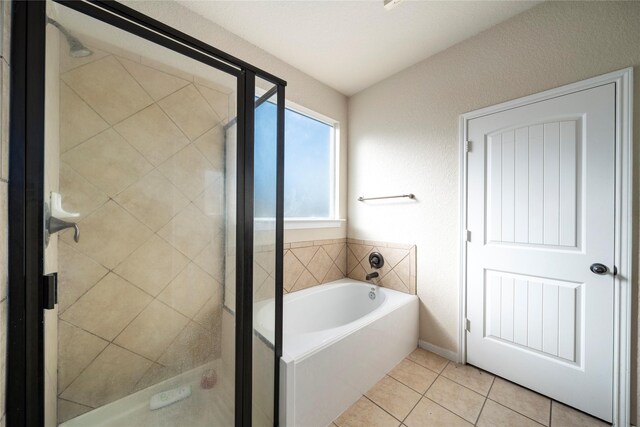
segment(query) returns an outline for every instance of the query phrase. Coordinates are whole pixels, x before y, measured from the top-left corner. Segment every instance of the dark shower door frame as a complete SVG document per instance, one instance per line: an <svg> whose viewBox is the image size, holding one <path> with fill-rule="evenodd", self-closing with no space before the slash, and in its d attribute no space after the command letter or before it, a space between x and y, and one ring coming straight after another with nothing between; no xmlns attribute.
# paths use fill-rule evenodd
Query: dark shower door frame
<svg viewBox="0 0 640 427"><path fill-rule="evenodd" d="M12 426L44 426L44 335L43 308L45 303L43 230L44 226L44 100L46 3L42 1L20 1L12 0L10 98L10 160L8 202L9 208L9 295L6 400L6 424ZM283 252L284 127L285 81L188 35L114 1L74 1L52 0L70 8L235 76L238 82L237 91L238 120L237 147L236 298L235 405L235 427L251 427L252 397L253 278L254 173L254 117L256 76L277 86L277 140L276 255ZM279 406L279 366L282 350L282 256L276 256L274 372L274 426L278 426Z"/></svg>

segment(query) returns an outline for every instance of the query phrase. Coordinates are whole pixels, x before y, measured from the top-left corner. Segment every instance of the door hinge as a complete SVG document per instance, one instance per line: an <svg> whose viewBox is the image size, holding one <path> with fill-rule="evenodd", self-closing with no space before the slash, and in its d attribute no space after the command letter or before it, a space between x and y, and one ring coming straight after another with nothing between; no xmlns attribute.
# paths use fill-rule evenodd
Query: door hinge
<svg viewBox="0 0 640 427"><path fill-rule="evenodd" d="M43 294L43 309L49 310L54 308L58 301L57 290L57 272L42 276Z"/></svg>
<svg viewBox="0 0 640 427"><path fill-rule="evenodd" d="M467 153L471 152L472 148L472 141L465 141L465 152Z"/></svg>
<svg viewBox="0 0 640 427"><path fill-rule="evenodd" d="M467 318L465 318L465 323L464 327L466 332L470 332L470 320Z"/></svg>
<svg viewBox="0 0 640 427"><path fill-rule="evenodd" d="M471 231L469 230L465 230L464 233L463 237L466 242L471 242Z"/></svg>

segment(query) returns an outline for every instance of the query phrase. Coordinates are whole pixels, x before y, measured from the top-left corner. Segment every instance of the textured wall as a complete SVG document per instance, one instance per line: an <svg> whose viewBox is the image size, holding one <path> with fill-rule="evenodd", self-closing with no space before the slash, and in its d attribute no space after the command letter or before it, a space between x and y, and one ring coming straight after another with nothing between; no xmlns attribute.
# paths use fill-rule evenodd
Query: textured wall
<svg viewBox="0 0 640 427"><path fill-rule="evenodd" d="M340 122L339 133L340 149L338 153L340 166L337 183L339 194L339 217L345 219L347 214L347 97L277 58L197 14L173 2L152 0L150 1L123 1L126 5L178 29L237 57L284 79L288 82L286 93L287 100ZM287 230L285 238L287 242L342 238L346 237L346 223L339 227L333 228L298 230Z"/></svg>
<svg viewBox="0 0 640 427"><path fill-rule="evenodd" d="M459 270L459 114L630 66L635 66L635 188L639 189L638 158L640 151L640 86L637 79L640 68L640 2L547 2L473 37L381 82L351 98L349 105L349 238L415 242L420 249L417 265L418 293L420 300L420 339L449 350L457 349ZM356 202L354 195L414 192L418 203L399 203L370 206ZM634 209L634 225L638 231L638 201L636 197Z"/></svg>
<svg viewBox="0 0 640 427"><path fill-rule="evenodd" d="M89 44L95 54L79 59L70 58L66 44L60 43L60 189L66 210L80 212L81 241L75 244L69 231L58 241L60 289L59 294L58 421L65 420L200 365L220 355L224 234L223 225L224 137L222 127L231 113L229 107L230 90L130 54L114 55L112 46Z"/></svg>
<svg viewBox="0 0 640 427"><path fill-rule="evenodd" d="M1 4L0 17L0 427L5 426L5 395L6 373L7 307L7 283L8 257L7 230L8 226L7 219L8 174L9 110L9 70L10 58L9 54L10 36L10 2L4 0Z"/></svg>

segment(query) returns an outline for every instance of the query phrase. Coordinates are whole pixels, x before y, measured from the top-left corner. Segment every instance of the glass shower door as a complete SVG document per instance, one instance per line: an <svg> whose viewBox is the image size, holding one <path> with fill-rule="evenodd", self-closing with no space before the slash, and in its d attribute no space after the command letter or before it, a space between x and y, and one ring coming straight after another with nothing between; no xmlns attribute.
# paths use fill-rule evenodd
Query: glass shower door
<svg viewBox="0 0 640 427"><path fill-rule="evenodd" d="M45 220L50 234L45 252L46 272L58 272L58 304L45 315L46 424L69 426L199 426L234 425L235 347L235 311L223 308L226 280L233 274L224 258L234 255L235 228L226 226L235 213L236 176L229 164L235 162L235 131L228 132L228 123L236 118L237 77L52 2L48 6L46 81L45 200L49 210Z"/></svg>

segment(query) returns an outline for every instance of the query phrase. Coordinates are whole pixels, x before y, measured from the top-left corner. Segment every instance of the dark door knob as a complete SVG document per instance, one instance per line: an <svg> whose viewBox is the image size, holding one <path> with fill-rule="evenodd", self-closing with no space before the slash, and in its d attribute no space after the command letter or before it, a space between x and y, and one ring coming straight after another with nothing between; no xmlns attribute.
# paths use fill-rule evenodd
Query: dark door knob
<svg viewBox="0 0 640 427"><path fill-rule="evenodd" d="M595 263L590 266L590 270L594 273L600 275L606 274L608 271L608 267L600 263Z"/></svg>

